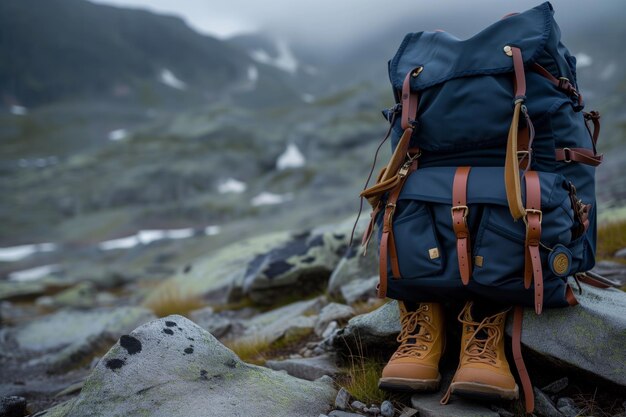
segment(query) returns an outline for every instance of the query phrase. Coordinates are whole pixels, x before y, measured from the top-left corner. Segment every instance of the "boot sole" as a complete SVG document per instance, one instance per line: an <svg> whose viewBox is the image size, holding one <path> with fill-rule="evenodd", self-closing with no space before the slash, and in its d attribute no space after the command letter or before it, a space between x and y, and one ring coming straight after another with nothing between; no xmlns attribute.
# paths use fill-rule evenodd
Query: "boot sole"
<svg viewBox="0 0 626 417"><path fill-rule="evenodd" d="M517 384L513 390L508 389L504 389L489 385L471 382L456 382L451 384L451 393L464 397L481 400L499 400L503 399L508 400L514 400L519 398L519 389Z"/></svg>
<svg viewBox="0 0 626 417"><path fill-rule="evenodd" d="M378 387L383 390L390 391L413 392L420 391L436 391L439 389L441 378L439 374L437 379L421 379L399 378L390 377L384 378L380 378L379 381Z"/></svg>

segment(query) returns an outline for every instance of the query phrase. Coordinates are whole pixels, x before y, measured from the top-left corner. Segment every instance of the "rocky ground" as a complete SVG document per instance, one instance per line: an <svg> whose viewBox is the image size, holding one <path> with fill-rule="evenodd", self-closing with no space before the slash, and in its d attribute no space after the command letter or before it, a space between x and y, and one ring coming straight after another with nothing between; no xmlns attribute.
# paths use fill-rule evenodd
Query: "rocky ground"
<svg viewBox="0 0 626 417"><path fill-rule="evenodd" d="M439 404L442 393L423 395L389 395L376 389L377 374L395 348L399 324L396 302L375 299L376 255L361 256L360 250L346 252L351 226L350 220L315 229L267 234L245 239L206 254L185 254L188 247L204 248L209 236L195 236L184 243L163 241L108 255L111 265L143 265L160 270L166 279L141 279L141 274L121 274L113 268L95 273L84 267L53 272L34 280L0 282L0 416L192 416L227 415L254 416L480 416L509 417L523 414L520 402L497 404L471 403L454 397L447 407ZM546 311L540 318L528 311L524 319L523 347L535 388L537 417L624 416L626 393L626 295L618 289L600 290L582 284L579 307ZM625 285L626 267L620 257L626 251L618 251L615 261L600 261L596 270ZM450 325L450 341L442 367L444 382L450 380L456 366L458 329ZM457 306L448 306L452 324ZM171 259L181 261L176 269Z"/></svg>

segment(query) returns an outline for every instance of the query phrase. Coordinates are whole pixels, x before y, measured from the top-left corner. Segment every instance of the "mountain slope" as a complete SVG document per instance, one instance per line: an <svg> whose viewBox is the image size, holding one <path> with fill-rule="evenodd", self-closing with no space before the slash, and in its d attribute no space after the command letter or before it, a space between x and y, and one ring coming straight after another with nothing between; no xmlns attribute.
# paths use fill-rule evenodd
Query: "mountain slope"
<svg viewBox="0 0 626 417"><path fill-rule="evenodd" d="M261 67L251 71L251 66L256 64L243 52L225 42L196 33L180 18L154 14L147 11L126 9L96 4L81 0L5 0L0 3L0 95L8 105L17 104L30 107L70 98L100 96L117 98L132 97L150 101L145 96L158 96L164 94L162 90L171 95L180 94L206 99L214 99L227 92L246 92L265 70ZM273 81L270 94L282 99L290 92L286 87Z"/></svg>

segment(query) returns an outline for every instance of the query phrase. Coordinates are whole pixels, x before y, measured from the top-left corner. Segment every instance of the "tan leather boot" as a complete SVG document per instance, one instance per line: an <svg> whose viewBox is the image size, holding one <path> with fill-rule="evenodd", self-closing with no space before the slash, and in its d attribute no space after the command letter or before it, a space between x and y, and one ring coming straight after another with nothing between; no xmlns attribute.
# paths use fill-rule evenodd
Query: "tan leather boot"
<svg viewBox="0 0 626 417"><path fill-rule="evenodd" d="M382 376L379 380L379 388L387 390L408 391L417 391L438 390L441 378L438 368L439 361L442 355L445 343L444 320L442 305L435 303L422 303L413 311L408 311L404 303L400 301L399 305L400 309L401 331L397 338L400 345L382 371Z"/></svg>
<svg viewBox="0 0 626 417"><path fill-rule="evenodd" d="M506 316L508 310L485 318L480 322L474 321L472 317L472 303L468 302L457 318L463 325L459 368L456 372L447 393L442 400L443 404L447 403L450 394L454 394L481 399L517 399L519 395L519 390L514 378L511 373L504 351L504 328Z"/></svg>

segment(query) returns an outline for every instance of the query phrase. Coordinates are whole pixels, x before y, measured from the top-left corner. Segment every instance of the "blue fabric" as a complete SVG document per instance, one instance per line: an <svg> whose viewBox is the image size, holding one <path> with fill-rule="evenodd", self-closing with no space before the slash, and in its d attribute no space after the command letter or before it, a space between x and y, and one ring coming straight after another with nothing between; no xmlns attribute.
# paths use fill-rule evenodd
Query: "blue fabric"
<svg viewBox="0 0 626 417"><path fill-rule="evenodd" d="M417 66L423 66L423 71L411 81L411 89L419 95L417 123L410 145L421 149L419 169L407 179L398 201L393 222L401 279L393 279L389 268L388 297L413 301L428 301L445 298L465 299L476 295L516 304L533 305L534 292L523 288L525 224L521 221L513 222L508 208L503 180L504 156L513 109L513 61L502 51L505 45L520 47L526 71L526 105L536 133L532 148L532 169L540 173L543 218L540 254L544 268L544 299L546 308L567 306L565 295L566 277L556 275L549 267L550 248L560 245L570 258L570 274L588 270L595 264L596 229L595 168L586 165L555 160L555 150L561 148L592 148L591 138L576 98L568 95L531 68L537 62L556 78L565 77L576 87L576 60L561 42L561 32L553 17L554 10L548 1L525 12L500 20L466 41L444 32L421 32L408 34L388 66L390 80L397 101L406 74ZM469 224L473 255L485 259L482 267L474 266L469 286L462 286L457 262L456 243L450 212L454 174L457 166L471 166L468 188ZM571 182L577 189L577 198L592 206L589 230L574 240L571 233L579 227L573 211L569 191ZM390 139L394 150L403 131L397 117ZM429 249L437 248L439 256L431 260Z"/></svg>

